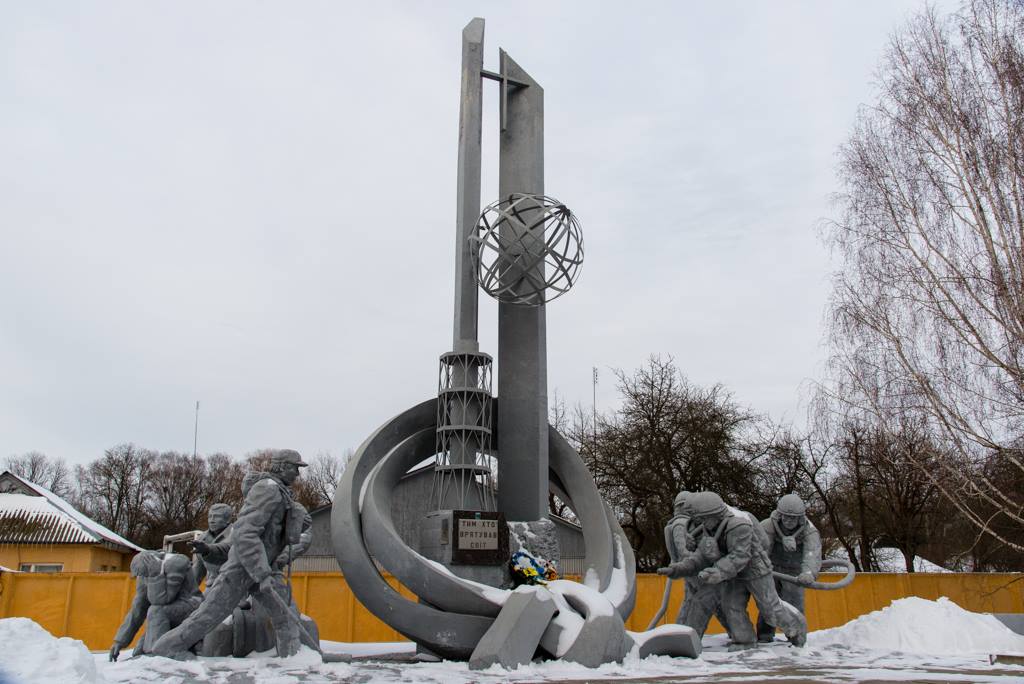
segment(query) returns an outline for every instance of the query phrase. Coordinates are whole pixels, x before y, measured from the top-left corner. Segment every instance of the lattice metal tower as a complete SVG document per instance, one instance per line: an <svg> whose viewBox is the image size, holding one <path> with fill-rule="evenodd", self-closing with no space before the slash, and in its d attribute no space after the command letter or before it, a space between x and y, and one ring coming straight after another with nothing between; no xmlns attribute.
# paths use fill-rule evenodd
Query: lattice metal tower
<svg viewBox="0 0 1024 684"><path fill-rule="evenodd" d="M451 509L495 511L495 499L492 472L492 407L491 378L492 358L483 352L452 352L441 355L438 392L437 451L432 501L438 510Z"/></svg>

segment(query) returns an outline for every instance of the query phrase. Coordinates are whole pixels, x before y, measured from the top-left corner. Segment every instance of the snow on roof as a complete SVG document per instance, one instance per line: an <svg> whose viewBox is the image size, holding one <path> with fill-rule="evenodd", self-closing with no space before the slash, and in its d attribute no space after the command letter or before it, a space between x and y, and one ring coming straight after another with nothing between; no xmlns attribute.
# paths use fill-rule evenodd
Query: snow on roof
<svg viewBox="0 0 1024 684"><path fill-rule="evenodd" d="M97 543L105 541L137 551L143 549L81 513L62 498L45 488L7 471L5 472L39 495L0 493L0 543Z"/></svg>

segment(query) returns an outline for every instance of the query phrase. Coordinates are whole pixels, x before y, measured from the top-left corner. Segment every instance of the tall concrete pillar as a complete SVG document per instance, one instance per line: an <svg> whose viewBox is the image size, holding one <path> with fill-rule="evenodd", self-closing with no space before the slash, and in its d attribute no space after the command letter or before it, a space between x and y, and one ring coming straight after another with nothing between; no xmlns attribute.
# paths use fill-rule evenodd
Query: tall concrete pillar
<svg viewBox="0 0 1024 684"><path fill-rule="evenodd" d="M547 512L548 468L546 344L546 314L544 305L534 306L499 303L498 324L498 508L508 520L533 521L545 518ZM500 136L499 195L503 200L515 193L544 195L543 89L502 50L500 57L501 86L506 109L505 126ZM522 229L509 223L503 230ZM506 78L525 86L512 85Z"/></svg>
<svg viewBox="0 0 1024 684"><path fill-rule="evenodd" d="M457 196L454 333L453 350L457 352L478 352L478 286L473 266L470 237L475 231L480 212L481 179L482 87L484 20L476 17L464 28L462 38L462 68L459 121L457 180Z"/></svg>

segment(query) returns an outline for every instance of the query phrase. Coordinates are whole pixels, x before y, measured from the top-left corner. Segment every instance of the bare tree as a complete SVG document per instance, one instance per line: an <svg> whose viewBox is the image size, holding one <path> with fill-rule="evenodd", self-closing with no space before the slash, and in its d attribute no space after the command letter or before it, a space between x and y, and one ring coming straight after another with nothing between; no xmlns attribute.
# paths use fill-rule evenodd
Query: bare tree
<svg viewBox="0 0 1024 684"><path fill-rule="evenodd" d="M335 458L328 452L320 452L311 460L310 465L303 474L303 478L307 481L309 487L320 501L319 506L325 505L333 501L336 487L354 452L350 448L339 458Z"/></svg>
<svg viewBox="0 0 1024 684"><path fill-rule="evenodd" d="M276 450L271 448L261 448L246 454L243 458L245 466L249 471L269 471L272 457Z"/></svg>
<svg viewBox="0 0 1024 684"><path fill-rule="evenodd" d="M156 457L154 452L138 448L132 443L118 445L105 451L104 456L87 465L76 467L76 476L79 486L77 506L91 517L105 526L132 541L140 540L145 530L147 515L146 507L148 491L147 483Z"/></svg>
<svg viewBox="0 0 1024 684"><path fill-rule="evenodd" d="M224 473L219 477L214 477L214 469L226 467L230 473L231 466L222 462L223 456L205 457L171 451L159 454L153 461L147 481L146 530L143 545L154 548L161 544L164 535L203 528L208 510L212 504L221 502L234 504L238 499L238 493L231 492L235 497L226 501L222 487Z"/></svg>
<svg viewBox="0 0 1024 684"><path fill-rule="evenodd" d="M898 418L883 422L870 412L859 411L845 402L833 400L826 392L819 392L812 403L811 432L806 441L806 472L824 508L826 533L836 538L858 570L869 571L879 570L875 552L876 546L895 547L903 553L907 570L914 572L913 562L919 551L929 545L938 546L941 560L948 558L948 544L934 544L942 533L943 521L950 516L949 504L940 498L939 487L946 477L937 464L944 456L924 424L914 419ZM929 463L933 472L924 472Z"/></svg>
<svg viewBox="0 0 1024 684"><path fill-rule="evenodd" d="M749 433L757 421L753 414L737 406L723 386L703 388L690 384L671 360L654 356L632 374L616 371L622 404L614 414L599 416L596 432L586 422L586 412L578 410L570 435L594 476L600 491L616 512L634 548L639 568L653 568L668 561L661 531L672 511L674 498L680 490L717 490L725 499L745 506L759 497L755 461L762 455L748 449Z"/></svg>
<svg viewBox="0 0 1024 684"><path fill-rule="evenodd" d="M869 435L866 462L862 464L871 496L868 505L875 526L880 534L881 542L899 549L903 555L907 572L915 572L914 560L920 550L936 532L936 515L939 495L936 483L943 472L938 468L935 477L925 475L921 466L935 468L942 455L926 433L914 425L902 424L897 431L875 428Z"/></svg>
<svg viewBox="0 0 1024 684"><path fill-rule="evenodd" d="M831 309L829 390L832 396L876 417L883 426L911 418L927 428L940 448L939 457L923 459L911 454L911 461L977 529L1016 549L1024 550L1024 491L1007 483L1019 481L1024 465L1024 275L1024 6L1018 2L971 0L960 13L944 17L927 8L892 38L881 64L878 101L862 109L848 143L841 149L840 219L826 228L826 238L843 262L834 280ZM1000 480L987 475L991 459L1017 476Z"/></svg>
<svg viewBox="0 0 1024 684"><path fill-rule="evenodd" d="M241 487L246 469L245 464L232 458L229 454L215 453L206 457L209 484L214 502L225 503L232 506L237 513L242 502ZM206 525L205 516L202 524Z"/></svg>
<svg viewBox="0 0 1024 684"><path fill-rule="evenodd" d="M4 468L21 477L45 488L62 497L67 496L71 490L70 471L65 460L61 458L50 458L38 451L32 451L18 456L13 455L6 458L4 462Z"/></svg>

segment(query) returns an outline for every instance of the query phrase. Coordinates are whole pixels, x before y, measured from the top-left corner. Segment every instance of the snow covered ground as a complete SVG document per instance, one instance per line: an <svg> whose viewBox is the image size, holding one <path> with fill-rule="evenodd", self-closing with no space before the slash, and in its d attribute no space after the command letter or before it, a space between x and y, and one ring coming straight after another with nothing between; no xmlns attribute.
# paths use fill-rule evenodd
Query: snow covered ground
<svg viewBox="0 0 1024 684"><path fill-rule="evenodd" d="M724 636L707 637L703 656L695 660L665 657L627 658L625 662L591 669L564 662L535 663L510 672L496 667L482 672L470 672L464 663L411 663L412 644L348 644L323 641L324 653L352 655L353 661L321 663L317 654L307 650L283 661L264 654L243 659L207 658L186 662L150 657L107 663L106 653L88 653L80 641L53 638L32 621L22 618L0 619L0 684L33 684L44 682L91 684L132 682L245 684L251 682L273 684L355 682L462 684L472 682L549 682L619 680L710 682L786 681L792 683L878 681L922 682L1024 682L1024 666L989 665L989 654L1024 654L1024 636L1014 634L991 616L970 613L944 598L934 602L914 597L897 600L887 608L858 618L844 626L811 634L806 649L792 649L783 641L744 652L727 652Z"/></svg>
<svg viewBox="0 0 1024 684"><path fill-rule="evenodd" d="M905 557L902 552L894 548L873 548L873 555L878 568L878 572L891 573L907 573ZM951 573L955 571L941 566L919 556L914 556L913 563L916 572L925 573ZM848 560L848 556L841 550L837 550L827 556L827 560Z"/></svg>
<svg viewBox="0 0 1024 684"><path fill-rule="evenodd" d="M905 557L902 552L894 548L875 548L873 552L880 572L907 573ZM954 572L919 556L915 556L913 562L914 567L916 572L929 573L947 573Z"/></svg>

